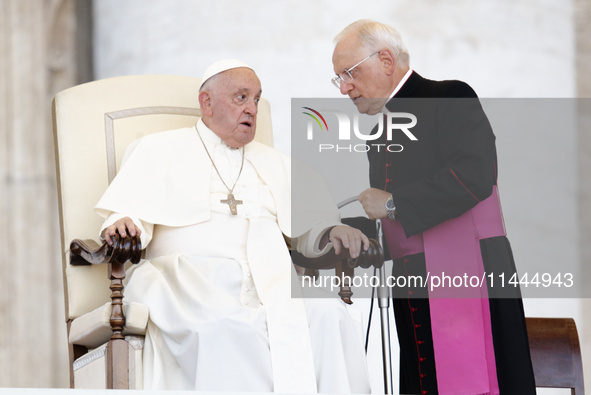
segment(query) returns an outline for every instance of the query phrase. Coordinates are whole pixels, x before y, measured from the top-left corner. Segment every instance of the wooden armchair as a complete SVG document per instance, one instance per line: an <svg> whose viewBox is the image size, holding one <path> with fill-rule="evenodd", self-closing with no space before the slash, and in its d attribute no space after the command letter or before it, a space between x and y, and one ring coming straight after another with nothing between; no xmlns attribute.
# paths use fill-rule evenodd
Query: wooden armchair
<svg viewBox="0 0 591 395"><path fill-rule="evenodd" d="M200 115L197 98L200 80L196 78L174 76L147 75L111 78L81 85L59 92L53 100L53 119L58 190L66 316L70 348L71 388L141 388L141 358L142 338L148 319L148 307L132 303L122 304L124 265L130 258L133 263L139 261L141 246L137 240L125 239L111 248L97 242L102 219L94 213L93 208L117 172L124 152L129 143L150 133L194 125ZM269 145L273 144L269 102L263 99L259 105L256 140ZM118 358L113 358L113 354L120 354ZM92 264L105 262L109 265Z"/></svg>
<svg viewBox="0 0 591 395"><path fill-rule="evenodd" d="M197 99L200 79L188 77L155 75L110 78L73 87L56 94L53 103L53 122L60 217L61 243L65 300L65 309L70 350L70 383L72 388L108 388L141 389L143 380L141 367L143 339L149 316L148 307L135 303L125 303L123 297L123 283L126 265L139 262L141 255L140 239L117 239L113 247L98 243L98 232L103 220L92 210L117 173L126 147L133 141L147 134L194 125L200 115ZM269 102L262 98L259 104L256 140L267 145L273 144ZM305 264L315 268L335 267L336 262L346 262L346 255L340 255L332 264L325 262ZM380 259L379 245L375 241L369 253L374 261ZM361 257L356 262L368 265L366 257ZM343 270L352 270L353 263Z"/></svg>
<svg viewBox="0 0 591 395"><path fill-rule="evenodd" d="M575 322L572 318L541 318L527 317L526 321L536 387L555 388L571 388L571 395L584 394L584 385L582 361L578 334Z"/></svg>

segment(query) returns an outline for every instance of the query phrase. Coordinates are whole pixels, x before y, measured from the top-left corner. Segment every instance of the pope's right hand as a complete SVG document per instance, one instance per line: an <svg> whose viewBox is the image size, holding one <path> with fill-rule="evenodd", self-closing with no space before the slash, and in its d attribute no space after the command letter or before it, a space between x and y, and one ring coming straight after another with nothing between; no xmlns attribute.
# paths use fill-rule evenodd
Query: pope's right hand
<svg viewBox="0 0 591 395"><path fill-rule="evenodd" d="M118 232L122 238L125 238L128 234L132 237L141 235L141 231L129 217L125 217L120 219L105 229L103 236L109 245L112 245L113 243L112 237Z"/></svg>

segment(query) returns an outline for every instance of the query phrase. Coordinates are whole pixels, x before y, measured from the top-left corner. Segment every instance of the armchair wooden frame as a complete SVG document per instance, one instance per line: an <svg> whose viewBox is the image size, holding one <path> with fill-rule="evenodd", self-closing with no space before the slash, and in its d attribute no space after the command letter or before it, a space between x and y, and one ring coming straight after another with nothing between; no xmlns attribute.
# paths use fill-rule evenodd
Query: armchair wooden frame
<svg viewBox="0 0 591 395"><path fill-rule="evenodd" d="M106 349L106 388L129 388L129 377L127 373L128 353L128 346L124 340L123 329L125 325L125 317L123 313L123 281L125 277L125 264L129 261L136 263L140 261L141 247L140 238L116 240L115 244L111 247L106 244L100 245L93 239L79 240L66 236L67 230L70 226L66 222L68 207L65 202L69 200L62 195L71 193L72 184L83 182L67 177L64 181L64 171L60 159L70 156L65 147L70 146L66 133L60 127L60 121L69 116L79 116L75 109L70 112L65 108L59 108L64 95L67 102L72 90L87 88L90 83L58 93L53 102L53 110L56 166L58 177L58 198L60 206L60 225L63 247L71 241L71 245L63 250L64 282L68 331L74 318L70 310L71 294L68 288L73 285L68 276L68 272L85 265L107 263L107 269L101 269L109 283L107 289L112 290L110 295L112 310L110 322L113 332ZM103 112L104 159L108 184L115 177L125 145L116 147L115 122L133 117L150 116L184 116L185 121L194 122L200 115L200 109L177 106L143 106L141 107L130 107L120 110ZM70 386L75 388L73 368L75 360L88 352L87 347L70 343L70 367L71 371ZM96 300L104 300L106 290L101 290ZM93 218L92 206L90 207L86 218ZM194 89L198 86L200 80L192 79ZM96 204L96 194L93 201L86 202L90 205ZM84 163L78 161L77 165L84 167ZM142 80L149 79L153 76L145 76ZM88 272L97 271L89 268Z"/></svg>
<svg viewBox="0 0 591 395"><path fill-rule="evenodd" d="M575 322L572 318L550 318L528 317L526 321L536 386L542 388L571 388L571 395L584 395L584 388L583 367L578 334Z"/></svg>
<svg viewBox="0 0 591 395"><path fill-rule="evenodd" d="M125 261L139 261L140 242L123 240L112 248L95 242L102 219L93 212L93 207L115 175L126 147L131 142L144 135L170 129L192 126L200 115L197 97L200 82L198 78L176 76L144 75L110 78L73 87L58 93L52 103L58 195L66 317L69 339L73 321L111 301L112 309L111 325L114 329L113 339L106 348L107 360L118 361L110 356L113 352L127 355L119 345L123 340L122 328L125 323L122 300ZM268 102L263 99L260 106L264 115L259 118L259 127L262 131L258 141L272 145L271 123ZM108 363L105 374L109 382L101 388L129 388L129 381L118 376L118 372L128 369L110 368ZM70 385L75 388L74 361L88 352L88 346L70 343Z"/></svg>
<svg viewBox="0 0 591 395"><path fill-rule="evenodd" d="M70 265L107 264L110 283L111 297L111 310L110 323L112 334L106 347L106 385L107 389L129 389L129 348L123 333L126 321L123 309L124 288L123 281L125 277L125 265L128 261L134 264L140 263L142 246L138 236L122 238L117 233L113 238L113 246L109 245L105 242L100 246L93 240L73 240L70 246ZM81 355L71 355L72 359L76 359Z"/></svg>

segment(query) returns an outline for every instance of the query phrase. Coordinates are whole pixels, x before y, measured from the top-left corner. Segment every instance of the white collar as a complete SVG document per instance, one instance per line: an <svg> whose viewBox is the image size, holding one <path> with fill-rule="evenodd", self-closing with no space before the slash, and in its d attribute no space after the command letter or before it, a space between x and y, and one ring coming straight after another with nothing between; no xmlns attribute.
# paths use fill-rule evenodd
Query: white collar
<svg viewBox="0 0 591 395"><path fill-rule="evenodd" d="M197 130L204 141L206 141L210 144L212 144L215 146L222 143L222 139L205 124L200 117L196 125Z"/></svg>
<svg viewBox="0 0 591 395"><path fill-rule="evenodd" d="M397 85L384 105L382 109L383 114L388 112L386 105L398 92L406 82L410 76L412 74L413 70L409 68L409 69Z"/></svg>
<svg viewBox="0 0 591 395"><path fill-rule="evenodd" d="M202 117L197 121L196 127L200 135L209 147L211 145L214 149L218 147L221 144L226 148L231 151L233 151L237 149L229 146L213 131L203 122Z"/></svg>

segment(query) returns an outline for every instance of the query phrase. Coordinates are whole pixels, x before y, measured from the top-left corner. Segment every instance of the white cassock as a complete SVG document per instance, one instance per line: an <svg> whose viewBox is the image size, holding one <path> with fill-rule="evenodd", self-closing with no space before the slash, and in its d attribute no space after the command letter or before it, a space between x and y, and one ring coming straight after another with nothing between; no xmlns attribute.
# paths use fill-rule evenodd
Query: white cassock
<svg viewBox="0 0 591 395"><path fill-rule="evenodd" d="M245 146L245 159L241 175L242 150L230 148L199 120L198 128L222 178L230 188L238 178L233 195L244 202L237 207L238 215L230 215L229 206L219 201L227 198L228 191L213 167L194 127L149 135L135 142L126 152L124 164L96 207L97 212L107 219L102 229L124 216L130 216L142 229L142 245L147 246L144 260L128 272L126 299L148 305L150 313L144 351L144 389L179 389L321 393L369 393L370 389L360 329L361 322L345 304L335 299L302 299L284 235L293 247L307 256L318 256L325 252L317 249L319 239L327 227L339 223L338 212L323 181L311 173L308 193L298 195L298 214L291 217L291 159L275 150L255 142Z"/></svg>

